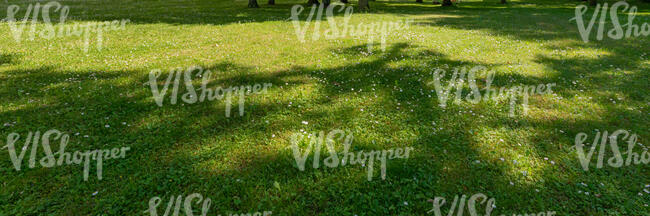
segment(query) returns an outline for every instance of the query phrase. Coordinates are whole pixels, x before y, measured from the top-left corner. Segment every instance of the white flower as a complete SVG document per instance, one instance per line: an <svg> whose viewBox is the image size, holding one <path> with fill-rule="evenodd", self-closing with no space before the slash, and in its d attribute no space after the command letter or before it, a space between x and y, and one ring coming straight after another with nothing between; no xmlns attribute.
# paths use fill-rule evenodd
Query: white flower
<svg viewBox="0 0 650 216"><path fill-rule="evenodd" d="M405 200L404 205L408 205L408 201L407 203Z"/></svg>
<svg viewBox="0 0 650 216"><path fill-rule="evenodd" d="M514 185L514 183L512 182L510 182L510 185Z"/></svg>
<svg viewBox="0 0 650 216"><path fill-rule="evenodd" d="M106 124L108 125L105 125L106 128L110 128L110 125Z"/></svg>
<svg viewBox="0 0 650 216"><path fill-rule="evenodd" d="M99 191L95 191L92 195L93 196L95 196L98 192Z"/></svg>
<svg viewBox="0 0 650 216"><path fill-rule="evenodd" d="M308 122L306 121L302 121L302 124L308 125Z"/></svg>

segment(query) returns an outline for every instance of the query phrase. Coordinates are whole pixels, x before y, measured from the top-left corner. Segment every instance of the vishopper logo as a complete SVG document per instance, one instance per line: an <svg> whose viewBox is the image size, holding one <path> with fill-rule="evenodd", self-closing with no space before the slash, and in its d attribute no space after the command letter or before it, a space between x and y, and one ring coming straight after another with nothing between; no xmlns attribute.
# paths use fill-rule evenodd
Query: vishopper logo
<svg viewBox="0 0 650 216"><path fill-rule="evenodd" d="M210 198L204 198L200 193L194 193L189 195L183 199L183 195L178 195L175 200L173 195L170 199L165 209L164 216L170 216L168 215L178 216L181 211L181 203L186 216L194 216L194 210L192 204L193 200L194 202L201 207L201 216L207 216L212 202ZM150 199L148 203L149 207L144 213L148 213L152 216L158 216L158 206L161 204L162 200L161 198L156 196ZM272 211L263 211L265 212L243 213L239 214L235 213L230 213L226 215L230 216L268 216L272 215ZM222 216L219 213L218 216Z"/></svg>
<svg viewBox="0 0 650 216"><path fill-rule="evenodd" d="M607 19L608 11L613 27L605 35L612 39L618 39L643 36L647 36L650 35L650 24L646 22L640 26L634 23L637 12L637 6L630 6L626 1L620 1L615 3L608 9L608 4L606 3L597 5L593 14L587 25L586 26L582 16L587 13L588 7L584 5L577 6L575 10L575 17L569 20L575 20L581 37L584 42L588 42L597 19L599 18L598 27L596 38L599 41L603 39L605 32L605 24ZM628 12L627 23L621 25L618 16L618 10L622 7L621 12Z"/></svg>
<svg viewBox="0 0 650 216"><path fill-rule="evenodd" d="M162 107L166 96L170 86L173 82L170 98L171 105L178 103L179 87L181 76L183 77L183 83L187 92L180 97L181 101L189 104L193 104L199 102L225 99L225 116L230 117L232 105L233 95L238 95L239 111L239 115L243 117L244 111L244 104L246 95L267 93L267 89L273 85L270 83L258 84L243 86L232 86L227 88L217 87L214 90L208 87L208 83L211 81L212 73L210 70L205 70L201 67L196 66L188 68L184 72L182 68L171 69L161 89L159 89L158 78L163 74L160 69L151 70L149 74L149 80L146 84L150 86L155 101L158 106ZM192 83L193 77L201 78L201 86L196 90ZM198 90L200 94L196 94Z"/></svg>
<svg viewBox="0 0 650 216"><path fill-rule="evenodd" d="M650 161L650 153L648 153L647 148L637 142L638 134L631 134L627 130L619 129L608 136L608 131L601 132L597 132L592 144L585 153L584 144L588 137L587 133L580 133L575 136L575 147L582 167L586 172L588 170L596 149L599 146L598 156L596 168L602 168L603 166L606 149L608 142L612 155L606 162L610 167L619 168L625 165L625 166L645 164L647 165ZM623 150L619 148L618 143L619 138L627 141L627 150ZM642 146L644 150L642 153L635 153L634 148L638 145Z"/></svg>
<svg viewBox="0 0 650 216"><path fill-rule="evenodd" d="M301 153L299 145L305 144L304 140L305 136L300 133L295 133L290 137L291 147L299 170L304 172L306 160L310 153L314 150L313 163L313 168L317 170L320 166L321 147L325 144L330 155L322 161L325 167L334 168L348 164L359 164L365 167L367 161L368 167L367 180L371 181L373 177L375 160L380 161L381 176L385 181L386 173L386 163L388 159L393 159L397 158L404 159L408 158L410 152L414 149L411 147L401 148L397 148L386 150L381 150L371 151L364 153L363 150L358 152L349 152L354 136L350 133L346 136L344 131L340 130L333 130L325 136L324 132L314 133L308 135L309 141L305 150ZM344 144L344 150L340 156L336 151L334 146L336 139Z"/></svg>
<svg viewBox="0 0 650 216"><path fill-rule="evenodd" d="M37 160L38 147L40 142L45 156L38 161L41 166L46 168L50 168L55 166L70 165L74 164L79 165L83 163L84 167L83 175L84 181L88 180L90 164L90 160L96 160L97 178L102 181L103 165L103 160L126 158L126 151L130 150L130 147L115 148L108 150L76 151L72 153L65 152L65 149L68 144L69 139L69 135L54 129L47 131L41 135L40 131L36 131L35 133L29 132L25 140L25 144L22 148L19 154L16 154L16 143L21 138L19 133L12 133L7 136L7 145L2 148L7 148L10 157L15 169L19 172L22 167L22 163L27 150L31 148L28 164L28 168L35 168ZM56 139L60 139L59 152L53 152L49 142ZM54 156L58 155L58 161Z"/></svg>
<svg viewBox="0 0 650 216"><path fill-rule="evenodd" d="M360 23L356 26L349 24L353 11L353 7L340 4L331 4L326 9L322 3L320 6L312 6L306 21L302 25L299 17L305 8L301 5L296 5L291 8L291 18L297 36L300 41L304 43L307 31L313 22L312 42L321 39L321 22L324 9L329 29L324 30L324 38L330 40L344 38L348 36L355 37L367 37L368 45L368 52L372 52L372 47L376 38L379 37L380 41L381 50L385 52L386 46L386 37L392 32L404 30L408 29L413 21L409 19L405 21L391 22ZM340 6L338 13L345 11L343 22L337 22L334 18L334 11L337 6Z"/></svg>
<svg viewBox="0 0 650 216"><path fill-rule="evenodd" d="M121 30L125 30L125 24L129 22L128 18L120 21L116 20L109 22L93 22L85 24L66 24L66 20L70 11L69 6L63 6L60 2L52 1L42 5L41 3L29 4L21 21L16 20L16 16L21 8L17 5L10 5L7 9L7 16L4 20L8 22L12 35L16 42L21 43L26 25L31 22L29 33L29 40L33 41L36 36L46 40L68 36L84 36L84 52L88 52L90 45L90 38L93 33L96 33L97 41L97 50L101 50L103 45L104 38L103 37L104 32L110 31ZM58 25L52 24L50 12L60 12ZM39 15L41 16L44 27L40 30Z"/></svg>
<svg viewBox="0 0 650 216"><path fill-rule="evenodd" d="M466 195L462 195L459 200L458 194L455 196L451 205L449 211L447 215L454 215L454 213L459 216L465 215L465 206L467 206L467 210L471 216L476 216L481 215L486 216L490 216L495 208L497 207L495 198L489 198L485 195L481 193L473 194L468 200ZM433 212L435 216L443 216L443 211L442 207L446 204L447 200L443 197L435 197L432 201L431 199L427 200L433 204L433 208L426 213L430 214ZM542 212L527 214L511 214L514 216L552 216L557 213L554 211L545 211L547 212ZM485 214L480 214L477 208L479 208L479 205L485 205ZM505 216L508 214L502 214L499 216Z"/></svg>
<svg viewBox="0 0 650 216"><path fill-rule="evenodd" d="M487 71L486 85L483 96L476 83L477 73L481 71L485 71L488 69L483 66L476 66L468 70L467 67L455 68L447 86L443 86L442 79L446 76L447 70L440 68L435 69L433 80L427 84L433 84L437 95L440 107L445 108L448 100L452 94L451 90L456 87L454 103L459 104L463 98L463 88L466 82L471 91L464 97L467 101L474 104L479 103L482 99L487 100L491 99L496 100L500 98L509 98L510 111L508 116L513 117L515 113L515 107L518 96L523 96L523 102L522 104L524 116L528 111L528 104L530 95L537 94L553 94L551 87L556 85L555 83L532 85L525 85L515 86L510 88L504 87L498 89L491 89L495 73L492 71Z"/></svg>

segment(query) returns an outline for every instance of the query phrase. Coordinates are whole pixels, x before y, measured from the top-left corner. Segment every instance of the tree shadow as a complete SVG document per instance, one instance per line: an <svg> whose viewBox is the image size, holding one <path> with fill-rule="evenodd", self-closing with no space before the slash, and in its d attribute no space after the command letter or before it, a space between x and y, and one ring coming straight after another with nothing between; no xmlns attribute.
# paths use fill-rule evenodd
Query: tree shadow
<svg viewBox="0 0 650 216"><path fill-rule="evenodd" d="M175 195L199 192L213 200L212 213L247 212L272 210L278 214L391 214L428 211L430 207L426 200L435 196L452 197L462 192L467 195L482 192L499 200L533 199L528 207L506 201L501 205L510 207L498 213L556 209L542 204L544 199L565 200L575 198L570 195L553 193L530 197L535 188L547 191L564 191L570 179L607 178L604 172L584 173L577 171L578 161L557 161L566 172L547 164L539 167L534 180L517 174L518 165L496 159L526 153L540 161L543 156L568 155L566 148L557 148L554 142L571 143L571 137L549 136L562 127L568 133L588 131L594 127L609 128L618 116L625 114L630 119L648 119L641 114L621 109L610 109L602 119L588 118L577 121L561 116L551 120L508 116L506 102L472 104L451 102L442 110L430 83L435 67L456 67L481 65L497 68L501 65L485 65L480 62L457 61L433 50L406 52L419 47L401 43L391 45L387 51L370 54L358 63L331 68L296 67L266 74L255 73L255 68L226 62L203 66L216 73L209 85L222 87L268 82L274 85L266 95L252 96L246 100L245 114L239 117L235 104L231 117L225 117L224 101L155 106L149 87L147 71L59 71L51 67L26 70L10 70L1 100L11 104L26 104L0 112L0 119L15 123L19 127L2 127L0 133L44 131L55 127L72 135L68 151L130 146L131 151L126 159L104 161L104 181L91 177L89 182L82 182L80 166L14 171L7 156L0 160L0 171L7 186L0 194L1 200L9 206L24 206L27 201L34 207L30 209L17 209L12 213L39 214L53 209L62 214L83 213L131 214L144 211L150 198L159 196L166 200ZM355 134L354 151L387 149L408 146L417 149L410 159L389 161L386 180L380 180L377 166L374 181L366 181L366 168L359 166L298 170L288 147L290 135L303 129L308 132L327 131L338 128L349 129ZM523 140L509 141L514 153L498 153L485 144L494 141L483 137L495 130L504 130L510 135L522 130L534 130L534 135L518 135ZM499 73L495 78L495 87L519 83L532 84L561 81L560 76L541 78L518 74ZM339 55L356 56L367 45L331 50ZM394 66L401 58L420 59L424 64L416 66ZM642 180L645 176L621 177L607 179L614 184ZM567 206L563 213L592 212L584 207ZM96 191L101 195L79 201L78 194L91 194ZM618 121L620 127L629 128L643 123ZM559 87L556 94L570 95L570 89ZM359 111L351 103L364 103L364 112ZM515 142L523 142L527 147L518 151ZM15 95L15 89L25 89L20 93ZM42 182L38 179L57 179ZM301 97L294 92L305 92ZM277 181L280 190L273 186ZM289 115L301 118L285 118Z"/></svg>
<svg viewBox="0 0 650 216"><path fill-rule="evenodd" d="M15 55L11 54L8 54L0 53L0 66L11 65L18 64L19 62L19 57Z"/></svg>
<svg viewBox="0 0 650 216"><path fill-rule="evenodd" d="M125 0L120 4L112 4L108 5L103 1L59 1L62 5L70 7L70 12L67 18L68 21L109 21L127 19L133 24L210 25L224 25L257 22L268 22L287 21L291 15L291 8L295 5L301 5L306 8L301 14L305 19L311 7L304 1L280 1L273 5L267 5L261 1L262 8L247 8L247 1L243 0L215 1L195 0L139 1ZM506 18L510 21L518 21L517 17L524 16L539 16L563 9L567 12L572 11L579 2L558 3L558 1L512 2L504 6L495 1L477 1L463 2L456 7L442 7L428 3L415 3L415 1L371 1L371 10L364 12L356 12L356 1L351 1L347 6L354 8L356 13L373 13L403 15L447 15L452 14L475 15L480 14L482 20L467 19L462 22L472 23L476 21L486 22L496 20L484 14L499 13L500 19ZM10 0L6 3L0 1L0 7L5 8L9 5L20 5L16 20L24 16L27 7L31 2ZM50 12L51 20L59 20L60 12ZM0 10L0 17L6 17L6 10ZM509 25L509 21L502 23L495 23L501 26ZM344 16L342 12L336 12L333 16ZM332 2L336 4L342 4L337 1ZM643 7L643 3L638 4Z"/></svg>
<svg viewBox="0 0 650 216"><path fill-rule="evenodd" d="M125 3L107 5L102 1L65 1L58 1L64 6L70 7L70 12L66 19L68 21L94 21L99 22L128 19L133 24L207 25L223 25L262 22L287 21L291 16L291 8L295 5L302 5L305 9L299 16L305 20L312 6L303 1L278 2L274 5L264 5L260 8L247 8L247 1L243 0L215 1L195 0L149 1L125 1ZM8 5L17 5L21 8L15 16L17 20L23 19L29 4L34 4L33 2L15 1L10 1ZM49 17L57 23L61 14L52 10ZM0 17L6 17L6 10L0 10ZM1 2L0 7L7 8L8 4ZM343 16L343 13L334 13L334 16ZM43 22L40 16L38 22Z"/></svg>
<svg viewBox="0 0 650 216"><path fill-rule="evenodd" d="M558 208L543 205L545 199L568 202L573 199L586 200L567 193L547 193L531 197L535 189L557 192L569 189L565 184L577 179L605 179L613 185L640 182L648 176L611 176L610 172L583 173L576 170L577 161L557 161L559 166L539 165L535 179L519 175L516 164L497 161L499 157L525 155L543 163L543 156L572 154L555 143L572 143L570 133L589 131L594 128L634 128L647 122L647 115L617 107L604 109L602 118L573 119L562 115L549 119L528 117L508 118L506 102L449 104L442 110L429 83L434 69L446 65L450 68L479 65L500 67L479 62L460 62L434 50L424 50L415 54L405 52L417 46L402 43L391 45L387 51L370 54L358 63L332 68L296 67L267 74L255 73L255 68L226 62L203 66L219 73L209 86L232 86L269 82L274 85L267 95L252 96L247 100L245 116L238 116L235 105L231 117L224 117L225 107L223 101L156 106L148 86L142 84L148 80L147 71L58 71L53 67L24 70L9 70L0 98L8 104L21 104L0 111L0 119L16 123L19 127L2 127L1 134L58 128L73 135L69 151L127 146L132 149L126 160L105 161L104 180L83 182L79 166L14 171L8 157L0 158L0 179L8 185L0 194L0 200L8 206L34 206L30 209L15 209L8 214L44 214L53 209L62 214L135 214L145 210L147 202L152 196L168 197L198 192L213 199L213 212L272 210L281 215L318 214L343 215L355 213L371 215L429 211L426 199L444 195L448 200L460 193L468 195L480 192L507 202L499 205L511 207L498 213ZM357 138L354 144L355 151L410 146L418 149L411 159L389 162L387 180L365 181L365 167L353 166L332 169L309 169L303 172L297 170L288 146L288 136L302 129L310 132L350 127ZM130 17L134 23L208 24L220 25L239 22L285 21L291 4L285 4L259 9L241 9L242 3L182 2L186 7L176 7L181 1L145 1L119 5L116 14L99 15L100 5L81 20L109 20ZM426 8L430 6L397 6L384 12L453 15L460 17L427 19L420 22L467 30L489 31L517 39L530 41L578 38L561 31L559 21L567 17L548 20L555 30L537 35L530 20L519 21L508 28L502 26L525 13L534 16L551 16L554 10L518 9L506 12L499 6L493 10L471 9L477 4L462 4L468 8L435 11L411 12L410 8ZM497 74L494 85L503 88L513 83L534 84L555 82L562 83L555 93L569 98L574 92L563 84L579 76L576 69L602 77L590 82L595 86L607 77L605 71L589 67L607 59L586 60L536 56L537 61L559 73L543 78L519 74ZM621 88L627 86L645 87L648 79L640 60L630 59L628 65L636 72L611 88L595 88L596 92L624 93L637 102L647 101L647 93ZM516 141L507 140L513 152L498 152L486 145L489 135L500 129L514 136L520 131L531 130L536 133L519 135L527 148L517 149ZM357 56L367 45L330 50L340 55ZM588 205L563 207L562 213L593 213ZM395 66L396 59L420 59L424 64L416 66ZM630 57L624 52L639 45L623 45L613 51L615 59ZM530 105L551 111L553 103L536 97ZM85 199L79 198L79 194L91 194L98 190L100 195ZM532 200L527 207L512 200ZM485 18L488 13L502 12L501 16ZM357 110L351 103L364 105L364 111ZM558 128L562 128L568 135L557 135ZM646 128L639 131L642 137L648 137ZM622 114L630 121L617 121ZM45 183L39 179L57 179ZM600 201L599 206L611 207ZM273 187L277 181L281 189ZM573 45L584 48L591 45ZM16 89L26 90L16 94ZM290 115L301 117L289 119Z"/></svg>

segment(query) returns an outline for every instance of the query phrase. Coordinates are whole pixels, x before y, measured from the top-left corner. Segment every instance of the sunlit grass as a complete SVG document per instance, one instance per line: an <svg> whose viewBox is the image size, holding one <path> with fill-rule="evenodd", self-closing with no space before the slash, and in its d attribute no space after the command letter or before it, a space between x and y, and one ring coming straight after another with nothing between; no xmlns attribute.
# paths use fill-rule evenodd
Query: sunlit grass
<svg viewBox="0 0 650 216"><path fill-rule="evenodd" d="M105 32L102 50L98 50L94 38L88 52L83 52L83 38L76 36L16 43L7 24L0 23L0 144L9 133L57 129L72 135L68 151L128 146L132 149L125 159L106 161L103 180L83 181L80 166L14 170L6 150L0 150L0 215L98 215L135 215L147 209L149 199L158 196L168 200L173 195L199 193L214 200L210 215L271 210L276 215L425 215L432 205L426 200L443 195L450 203L454 195L482 193L497 199L497 214L557 211L559 215L643 215L649 211L650 195L639 196L649 176L647 165L582 171L573 146L576 133L584 132L593 137L596 131L626 129L638 135L645 146L648 138L648 76L650 39L644 38L582 42L573 18L577 2L544 1L538 2L515 1L505 6L493 1L463 1L455 8L441 8L428 2L421 4L408 1L372 2L370 13L354 13L349 24L413 20L413 26L386 36L386 50L381 50L377 39L369 52L367 37L346 36L341 38L312 40L313 29L307 29L306 42L299 41L291 20L291 6L305 2L280 1L273 7L260 0L261 9L246 9L246 1L120 1L61 1L71 7L70 24L130 18L124 30ZM412 147L416 150L409 159L388 161L387 180L381 180L377 166L373 181L366 181L367 168L358 165L298 171L288 140L293 133L328 132L336 128L354 133L353 151ZM225 103L221 100L157 107L146 83L151 69L185 68L197 65L213 71L211 86L223 87L268 82L273 84L266 94L247 96L244 116L239 116L235 102L231 118L224 117ZM447 109L441 109L432 82L435 68L471 67L481 65L497 73L493 87L555 83L554 94L532 96L526 116L519 102L512 118L507 98L472 103L448 101ZM630 2L639 7L638 20L648 20L648 3ZM477 85L484 88L486 75L479 74ZM0 17L5 17L6 3L0 3ZM322 20L320 33L330 26ZM345 18L339 14L334 20L341 23Z"/></svg>

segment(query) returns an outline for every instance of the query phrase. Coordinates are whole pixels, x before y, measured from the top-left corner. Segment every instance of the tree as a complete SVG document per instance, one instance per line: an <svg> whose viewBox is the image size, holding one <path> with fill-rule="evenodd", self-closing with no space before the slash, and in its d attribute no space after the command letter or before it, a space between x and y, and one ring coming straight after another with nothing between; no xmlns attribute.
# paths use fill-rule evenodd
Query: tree
<svg viewBox="0 0 650 216"><path fill-rule="evenodd" d="M268 4L271 5L275 5L275 0L268 0Z"/></svg>
<svg viewBox="0 0 650 216"><path fill-rule="evenodd" d="M259 8L259 6L257 2L257 0L249 0L248 7L251 8Z"/></svg>
<svg viewBox="0 0 650 216"><path fill-rule="evenodd" d="M443 6L452 6L452 4L451 0L443 0L442 5Z"/></svg>
<svg viewBox="0 0 650 216"><path fill-rule="evenodd" d="M331 0L323 0L324 7L328 7L331 3Z"/></svg>
<svg viewBox="0 0 650 216"><path fill-rule="evenodd" d="M359 10L362 11L369 9L369 7L368 0L359 0L358 3Z"/></svg>
<svg viewBox="0 0 650 216"><path fill-rule="evenodd" d="M507 3L506 0L501 0L501 4L506 4Z"/></svg>
<svg viewBox="0 0 650 216"><path fill-rule="evenodd" d="M589 0L589 5L592 6L596 6L597 4L597 0Z"/></svg>
<svg viewBox="0 0 650 216"><path fill-rule="evenodd" d="M340 0L340 2L345 4L349 3L348 0Z"/></svg>
<svg viewBox="0 0 650 216"><path fill-rule="evenodd" d="M416 3L423 3L423 0L416 0Z"/></svg>
<svg viewBox="0 0 650 216"><path fill-rule="evenodd" d="M319 1L317 0L309 0L308 3L310 5L320 5Z"/></svg>

